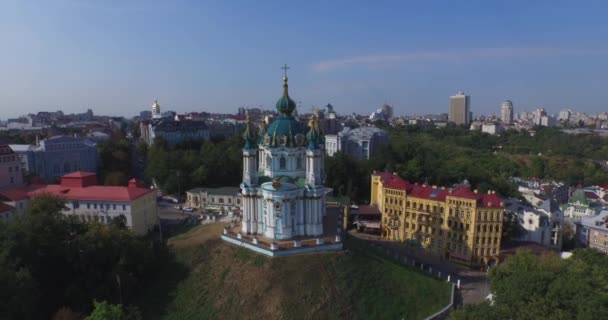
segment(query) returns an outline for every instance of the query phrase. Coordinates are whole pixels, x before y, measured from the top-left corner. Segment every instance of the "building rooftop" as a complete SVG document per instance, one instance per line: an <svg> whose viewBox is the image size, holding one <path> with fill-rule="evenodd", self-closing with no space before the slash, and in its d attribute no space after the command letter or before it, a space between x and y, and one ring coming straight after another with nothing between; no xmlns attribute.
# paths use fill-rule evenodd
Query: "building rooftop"
<svg viewBox="0 0 608 320"><path fill-rule="evenodd" d="M14 210L15 208L13 206L6 204L2 202L0 202L0 214L10 211Z"/></svg>
<svg viewBox="0 0 608 320"><path fill-rule="evenodd" d="M0 155L14 154L12 153L14 153L10 146L6 144L2 144L4 145L0 145Z"/></svg>
<svg viewBox="0 0 608 320"><path fill-rule="evenodd" d="M495 192L490 192L487 194L478 193L472 190L467 186L462 185L454 189L434 186L412 184L402 178L395 173L381 172L374 172L373 175L379 176L384 186L389 188L405 190L407 195L418 198L440 201L445 201L446 197L451 197L462 198L476 201L478 206L500 208L505 207L499 196Z"/></svg>
<svg viewBox="0 0 608 320"><path fill-rule="evenodd" d="M602 210L597 216L582 218L578 223L586 227L606 231L608 231L608 210Z"/></svg>
<svg viewBox="0 0 608 320"><path fill-rule="evenodd" d="M16 201L47 194L70 200L112 201L117 202L128 202L139 198L150 193L156 192L156 190L141 187L136 183L130 183L129 186L111 186L91 185L91 181L96 181L97 177L94 173L82 172L74 172L66 175L62 177L62 184L56 185L32 185L24 187L0 190L0 196L11 201ZM79 183L73 183L77 180L86 180L90 180ZM69 180L69 184L65 182Z"/></svg>

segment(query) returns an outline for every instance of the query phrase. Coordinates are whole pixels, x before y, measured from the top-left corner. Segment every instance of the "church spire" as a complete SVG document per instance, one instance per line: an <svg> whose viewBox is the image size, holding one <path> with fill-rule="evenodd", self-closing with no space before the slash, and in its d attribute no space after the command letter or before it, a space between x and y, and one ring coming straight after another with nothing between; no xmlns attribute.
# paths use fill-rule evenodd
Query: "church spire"
<svg viewBox="0 0 608 320"><path fill-rule="evenodd" d="M276 108L280 115L284 117L291 117L293 112L296 107L295 102L289 97L288 88L288 83L287 70L290 69L286 64L280 68L284 70L283 85L283 96L277 101Z"/></svg>
<svg viewBox="0 0 608 320"><path fill-rule="evenodd" d="M319 125L318 116L315 114L313 114L308 124L309 130L306 135L308 142L308 149L319 149L319 144L323 144L323 135Z"/></svg>
<svg viewBox="0 0 608 320"><path fill-rule="evenodd" d="M246 126L243 135L245 142L244 148L246 149L250 149L255 148L256 139L254 131L252 127L251 120L251 118L249 114L249 111L247 111L246 118Z"/></svg>

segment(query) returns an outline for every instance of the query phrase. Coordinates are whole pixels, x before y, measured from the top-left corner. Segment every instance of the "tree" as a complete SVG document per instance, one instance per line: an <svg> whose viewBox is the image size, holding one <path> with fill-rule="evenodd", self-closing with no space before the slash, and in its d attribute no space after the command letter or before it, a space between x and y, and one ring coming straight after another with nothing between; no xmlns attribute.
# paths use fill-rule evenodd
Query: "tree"
<svg viewBox="0 0 608 320"><path fill-rule="evenodd" d="M125 315L122 309L121 305L114 305L110 304L105 301L100 302L94 301L94 307L93 311L90 315L85 318L85 320L125 320Z"/></svg>
<svg viewBox="0 0 608 320"><path fill-rule="evenodd" d="M153 274L156 254L149 240L135 235L128 229L118 223L104 224L94 223L86 224L72 216L62 215L64 205L63 200L49 196L39 196L32 200L31 208L26 215L7 225L0 224L0 306L0 318L21 319L48 319L62 307L69 308L75 312L88 313L94 299L109 301L128 301L136 294L140 284ZM116 283L119 276L122 283Z"/></svg>
<svg viewBox="0 0 608 320"><path fill-rule="evenodd" d="M605 267L608 262L608 257L602 253L591 249L575 250L573 257L562 259L555 255L537 257L526 251L519 251L504 264L490 269L489 278L493 300L492 304L486 303L464 307L466 308L454 312L449 316L454 319L608 319L608 297L605 293L608 288L608 272Z"/></svg>

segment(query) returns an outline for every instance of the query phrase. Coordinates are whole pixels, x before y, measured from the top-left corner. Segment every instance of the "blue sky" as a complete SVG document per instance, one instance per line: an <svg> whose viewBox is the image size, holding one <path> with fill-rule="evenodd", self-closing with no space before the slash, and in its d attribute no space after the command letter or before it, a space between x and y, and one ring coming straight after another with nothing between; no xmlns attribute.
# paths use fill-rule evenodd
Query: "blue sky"
<svg viewBox="0 0 608 320"><path fill-rule="evenodd" d="M272 108L281 93L281 64L289 64L290 94L305 110L331 102L339 113L370 112L386 102L394 106L397 114L419 114L447 112L450 95L462 90L471 95L473 113L498 114L501 102L507 98L514 102L516 112L542 107L554 112L566 107L592 113L608 111L608 1L236 1L104 1L75 0L29 1L5 0L0 2L0 118L4 119L29 112L61 109L65 112L81 112L92 107L96 113L132 116L149 107L156 97L164 110L234 112L240 106Z"/></svg>

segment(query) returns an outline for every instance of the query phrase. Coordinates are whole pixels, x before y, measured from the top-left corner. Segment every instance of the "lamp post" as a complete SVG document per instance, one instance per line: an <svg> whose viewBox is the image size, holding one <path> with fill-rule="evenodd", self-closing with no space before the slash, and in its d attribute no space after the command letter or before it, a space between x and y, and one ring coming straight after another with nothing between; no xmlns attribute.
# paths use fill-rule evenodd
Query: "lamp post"
<svg viewBox="0 0 608 320"><path fill-rule="evenodd" d="M121 306L123 303L122 294L122 290L120 277L118 273L116 275L116 279L119 289L119 299Z"/></svg>

